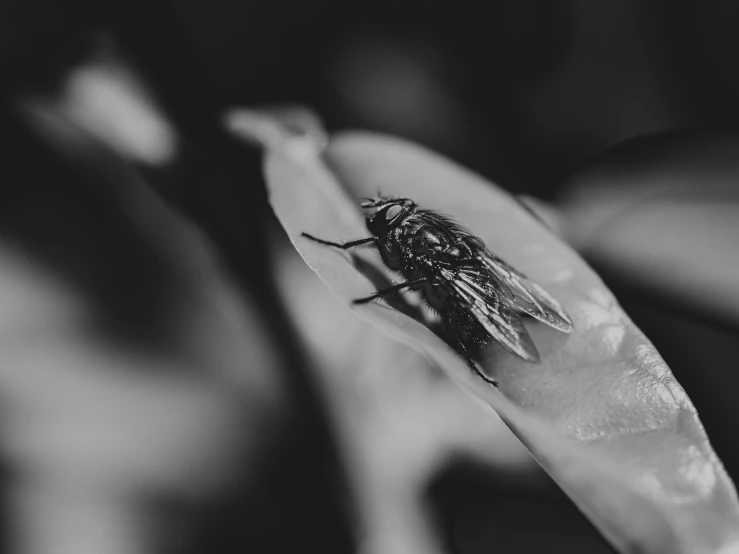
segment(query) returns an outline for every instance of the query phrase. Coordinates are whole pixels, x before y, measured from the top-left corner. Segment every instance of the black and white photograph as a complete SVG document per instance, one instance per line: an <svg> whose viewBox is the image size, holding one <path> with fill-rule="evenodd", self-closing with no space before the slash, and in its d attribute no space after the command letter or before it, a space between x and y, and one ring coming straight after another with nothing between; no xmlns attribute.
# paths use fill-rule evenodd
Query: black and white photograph
<svg viewBox="0 0 739 554"><path fill-rule="evenodd" d="M0 0L0 553L29 554L739 554L739 218L739 3L732 0L104 0Z"/></svg>

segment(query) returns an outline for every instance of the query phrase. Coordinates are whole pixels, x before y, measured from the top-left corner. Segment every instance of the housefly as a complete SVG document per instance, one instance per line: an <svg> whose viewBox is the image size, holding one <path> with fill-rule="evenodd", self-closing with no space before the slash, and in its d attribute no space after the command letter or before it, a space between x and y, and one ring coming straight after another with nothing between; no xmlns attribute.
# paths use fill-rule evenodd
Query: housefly
<svg viewBox="0 0 739 554"><path fill-rule="evenodd" d="M421 208L409 198L377 197L363 202L361 206L367 210L366 225L372 236L344 243L331 242L303 233L304 237L324 245L346 249L366 244L378 249L385 265L405 276L405 281L354 301L355 305L366 303L405 289L418 290L426 302L440 317L443 337L479 377L494 385L495 381L483 374L472 360L492 339L525 361L536 363L540 360L539 353L522 322L521 315L528 315L564 333L569 333L574 329L571 320L557 301L543 289L487 249L482 241L468 230L442 213Z"/></svg>

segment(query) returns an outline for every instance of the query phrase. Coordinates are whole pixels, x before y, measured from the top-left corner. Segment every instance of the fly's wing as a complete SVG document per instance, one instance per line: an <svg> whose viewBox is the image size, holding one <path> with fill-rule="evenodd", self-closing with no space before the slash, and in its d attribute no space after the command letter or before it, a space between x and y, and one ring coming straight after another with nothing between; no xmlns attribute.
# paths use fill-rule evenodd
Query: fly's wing
<svg viewBox="0 0 739 554"><path fill-rule="evenodd" d="M481 274L473 270L461 269L454 270L445 268L440 271L449 291L461 305L465 306L492 337L509 351L530 362L538 363L541 358L531 338L525 328L518 314L510 308L502 296L497 294L492 290L487 282L487 275Z"/></svg>
<svg viewBox="0 0 739 554"><path fill-rule="evenodd" d="M573 331L573 325L571 320L557 301L542 288L499 258L486 251L479 251L477 256L495 280L503 285L505 296L511 308L518 312L527 314L562 332L569 333Z"/></svg>

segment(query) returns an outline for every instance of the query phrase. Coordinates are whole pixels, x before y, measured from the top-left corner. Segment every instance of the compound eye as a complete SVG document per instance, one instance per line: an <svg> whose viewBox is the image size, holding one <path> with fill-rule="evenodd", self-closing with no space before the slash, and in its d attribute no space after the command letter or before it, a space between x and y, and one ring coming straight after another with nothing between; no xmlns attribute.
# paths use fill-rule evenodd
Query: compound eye
<svg viewBox="0 0 739 554"><path fill-rule="evenodd" d="M402 210L401 206L396 204L389 207L385 213L385 217L387 221L390 221L394 219L400 214Z"/></svg>

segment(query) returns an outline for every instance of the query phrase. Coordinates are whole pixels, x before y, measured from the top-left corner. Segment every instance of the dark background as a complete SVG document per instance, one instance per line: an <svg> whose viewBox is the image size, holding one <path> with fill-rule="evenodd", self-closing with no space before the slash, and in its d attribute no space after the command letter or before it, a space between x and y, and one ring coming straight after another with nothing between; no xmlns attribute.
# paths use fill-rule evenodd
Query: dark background
<svg viewBox="0 0 739 554"><path fill-rule="evenodd" d="M150 71L149 79L166 99L167 108L183 120L199 118L191 102L206 99L226 105L299 102L316 108L330 128L361 127L393 132L425 143L502 182L507 188L551 198L560 179L584 160L621 141L642 133L686 127L731 127L737 119L734 26L739 10L731 0L660 2L553 1L429 2L406 0L387 2L234 2L222 0L203 2L60 3L35 1L2 3L2 63L7 75L6 88L49 81L86 50L90 30L112 29L129 55Z"/></svg>

